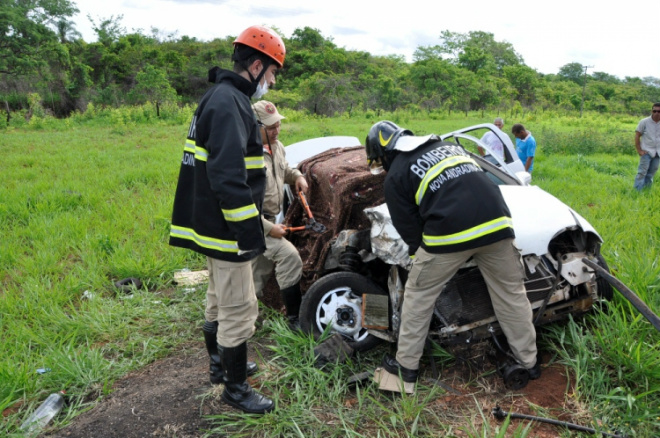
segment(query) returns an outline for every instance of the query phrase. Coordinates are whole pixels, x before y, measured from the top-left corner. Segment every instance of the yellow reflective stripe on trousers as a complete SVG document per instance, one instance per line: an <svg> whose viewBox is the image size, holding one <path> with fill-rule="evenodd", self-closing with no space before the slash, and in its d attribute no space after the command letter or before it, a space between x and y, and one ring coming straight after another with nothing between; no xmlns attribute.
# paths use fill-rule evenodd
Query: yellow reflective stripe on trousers
<svg viewBox="0 0 660 438"><path fill-rule="evenodd" d="M464 156L452 156L454 157L447 158L432 166L426 173L420 184L415 196L416 204L420 205L423 197L430 183L444 171L449 167L452 167L461 164L468 163L475 164L478 168L478 164L471 158Z"/></svg>
<svg viewBox="0 0 660 438"><path fill-rule="evenodd" d="M184 239L192 241L201 247L224 252L238 253L239 250L237 241L225 240L218 239L205 236L201 236L192 229L172 225L170 233L172 237Z"/></svg>
<svg viewBox="0 0 660 438"><path fill-rule="evenodd" d="M227 210L223 209L222 210L225 220L229 221L236 222L248 219L260 215L255 204L252 204L247 206L236 209Z"/></svg>
<svg viewBox="0 0 660 438"><path fill-rule="evenodd" d="M441 246L461 243L475 239L500 230L506 228L513 228L513 223L511 218L504 216L455 234L440 236L431 236L424 234L423 239L424 244L428 246Z"/></svg>
<svg viewBox="0 0 660 438"><path fill-rule="evenodd" d="M245 160L246 169L257 169L264 168L264 160L263 156L258 156L250 157L252 156L247 156L246 155Z"/></svg>

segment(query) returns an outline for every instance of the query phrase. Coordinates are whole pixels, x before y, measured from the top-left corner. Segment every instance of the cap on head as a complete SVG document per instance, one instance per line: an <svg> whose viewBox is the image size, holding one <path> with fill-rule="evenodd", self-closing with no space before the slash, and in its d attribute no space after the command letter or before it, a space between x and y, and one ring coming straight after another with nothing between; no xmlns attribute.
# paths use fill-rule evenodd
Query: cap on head
<svg viewBox="0 0 660 438"><path fill-rule="evenodd" d="M233 43L235 47L239 44L241 44L263 53L271 58L278 64L279 68L283 67L286 54L286 50L283 40L275 31L263 26L251 26L243 31L236 39Z"/></svg>
<svg viewBox="0 0 660 438"><path fill-rule="evenodd" d="M403 135L413 135L412 131L402 128L390 121L381 121L374 124L371 128L368 134L365 142L368 164L372 171L381 166L387 172L394 157L395 146L398 139Z"/></svg>
<svg viewBox="0 0 660 438"><path fill-rule="evenodd" d="M267 126L271 126L281 120L286 118L280 114L274 104L268 101L261 100L253 104L253 110L258 121L260 121L263 125Z"/></svg>

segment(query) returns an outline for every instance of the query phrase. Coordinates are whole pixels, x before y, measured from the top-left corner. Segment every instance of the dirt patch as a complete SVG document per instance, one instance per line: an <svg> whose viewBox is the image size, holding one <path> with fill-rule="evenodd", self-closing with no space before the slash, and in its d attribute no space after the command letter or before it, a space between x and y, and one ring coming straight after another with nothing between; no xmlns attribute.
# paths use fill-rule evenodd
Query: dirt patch
<svg viewBox="0 0 660 438"><path fill-rule="evenodd" d="M553 356L542 353L542 377L537 380L530 380L525 388L514 391L507 389L502 378L496 372L479 377L480 373L486 373L494 368L494 364L488 365L488 360L469 370L459 365L442 371L441 385L448 387L448 394L433 401L429 407L438 411L452 412L449 418L462 418L463 422L454 423L456 436L469 436L458 427L470 424L480 430L484 416L493 428L503 422L492 415L493 408L499 407L507 412L551 418L569 422L575 422L570 412L577 412L573 404L573 384L564 367L556 363L547 364ZM549 438L558 436L561 429L546 423L532 423L530 436L541 438ZM513 431L519 426L525 427L530 421L513 419L508 431Z"/></svg>
<svg viewBox="0 0 660 438"><path fill-rule="evenodd" d="M209 390L210 384L208 380L208 361L205 350L186 350L180 354L159 360L139 371L131 373L114 384L112 393L91 410L78 416L69 426L55 433L47 435L53 437L89 437L96 436L109 438L118 437L132 438L145 437L178 437L185 438L200 437L208 424L204 417L217 409L215 398L202 398Z"/></svg>
<svg viewBox="0 0 660 438"><path fill-rule="evenodd" d="M63 438L87 438L93 436L112 438L171 437L184 438L201 438L213 425L204 417L233 409L220 401L221 386L212 388L208 380L208 358L201 344L190 346L178 354L159 360L139 371L131 373L114 384L112 393L101 401L97 406L75 418L70 425L58 431L51 432L45 436ZM456 412L456 418L463 418L466 412L475 412L469 421L474 425L481 423L478 408L494 427L500 422L489 413L497 405L508 411L540 416L539 410L557 418L570 421L563 413L572 411L567 405L572 388L562 366L555 364L544 367L541 379L530 382L526 388L515 392L506 390L501 378L494 374L466 384L461 372L451 369L442 371L442 382L457 390L460 394L449 392L431 403L428 408ZM542 438L557 436L559 430L548 424L535 424L531 435ZM250 347L249 360L258 360L259 356L267 358L269 350L260 344L258 353ZM522 420L513 420L512 431ZM350 395L346 403L350 405Z"/></svg>

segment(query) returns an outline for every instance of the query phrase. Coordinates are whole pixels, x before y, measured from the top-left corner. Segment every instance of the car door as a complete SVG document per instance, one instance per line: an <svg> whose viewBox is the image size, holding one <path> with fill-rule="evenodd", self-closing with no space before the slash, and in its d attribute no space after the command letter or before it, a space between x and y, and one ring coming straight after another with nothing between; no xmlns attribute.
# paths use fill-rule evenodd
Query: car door
<svg viewBox="0 0 660 438"><path fill-rule="evenodd" d="M525 171L524 165L518 157L514 146L509 136L505 134L494 125L490 123L486 123L472 126L441 135L440 138L443 140L456 142L471 152L477 153L477 148L481 148L487 152L486 159L517 179L524 185L529 185L531 181L531 174ZM499 138L503 145L503 158L492 151L491 147L485 143L480 139L484 132L490 132ZM480 133L479 137L475 136Z"/></svg>

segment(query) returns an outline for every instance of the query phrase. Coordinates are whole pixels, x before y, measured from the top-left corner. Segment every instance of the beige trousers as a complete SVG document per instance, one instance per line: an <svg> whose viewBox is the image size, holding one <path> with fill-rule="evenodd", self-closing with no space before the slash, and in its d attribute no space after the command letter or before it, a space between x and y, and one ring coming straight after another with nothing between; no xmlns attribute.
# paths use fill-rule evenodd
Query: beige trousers
<svg viewBox="0 0 660 438"><path fill-rule="evenodd" d="M485 280L497 319L515 356L527 368L534 367L537 358L536 333L532 321L532 311L524 286L524 278L525 274L520 253L513 239L506 239L490 245L465 251L442 254L431 254L420 247L416 254L405 288L396 360L403 366L412 369L418 369L435 303L444 286L470 257L473 257Z"/></svg>
<svg viewBox="0 0 660 438"><path fill-rule="evenodd" d="M302 276L302 270L303 264L298 251L293 244L284 238L274 238L270 236L265 236L266 246L266 251L258 257L252 260L252 266L254 283L257 297L261 298L263 294L263 290L275 266L275 271L276 279L280 289L285 289L298 283Z"/></svg>
<svg viewBox="0 0 660 438"><path fill-rule="evenodd" d="M238 346L249 339L254 333L255 329L254 324L258 315L258 303L256 298L252 276L251 262L229 262L207 257L207 262L209 273L209 283L207 291L205 317L207 321L218 321L217 341L220 346L229 348Z"/></svg>

